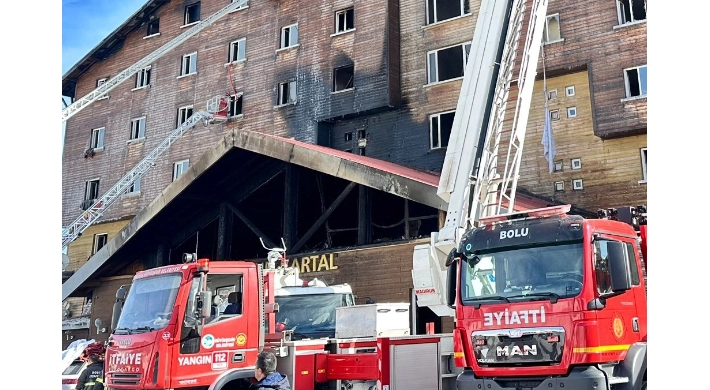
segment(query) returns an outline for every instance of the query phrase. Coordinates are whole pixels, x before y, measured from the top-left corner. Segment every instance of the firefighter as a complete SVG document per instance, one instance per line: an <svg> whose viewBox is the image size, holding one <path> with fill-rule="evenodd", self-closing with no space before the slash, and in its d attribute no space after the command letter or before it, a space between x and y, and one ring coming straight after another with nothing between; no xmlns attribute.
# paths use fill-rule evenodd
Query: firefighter
<svg viewBox="0 0 710 390"><path fill-rule="evenodd" d="M278 390L292 390L287 377L277 372L276 369L277 362L276 357L273 353L263 351L257 357L255 372L255 377L258 382L251 386L251 389L265 390L269 389Z"/></svg>
<svg viewBox="0 0 710 390"><path fill-rule="evenodd" d="M88 345L83 354L84 359L88 361L89 364L80 375L77 381L76 390L104 390L104 365L103 356L105 352L105 347L99 342Z"/></svg>

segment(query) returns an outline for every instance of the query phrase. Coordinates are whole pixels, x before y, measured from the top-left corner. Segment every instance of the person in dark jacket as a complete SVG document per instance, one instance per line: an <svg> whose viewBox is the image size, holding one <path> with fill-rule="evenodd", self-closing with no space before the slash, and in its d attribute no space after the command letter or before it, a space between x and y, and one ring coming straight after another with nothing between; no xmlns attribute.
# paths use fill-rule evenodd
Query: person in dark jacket
<svg viewBox="0 0 710 390"><path fill-rule="evenodd" d="M264 351L257 356L255 371L255 378L257 379L257 383L253 384L251 388L254 389L264 390L268 389L281 390L291 390L290 384L286 376L276 372L276 366L277 364L276 357L273 353Z"/></svg>
<svg viewBox="0 0 710 390"><path fill-rule="evenodd" d="M97 354L91 354L88 358L90 363L80 375L77 381L76 390L93 390L104 389L103 383L104 375L104 363Z"/></svg>

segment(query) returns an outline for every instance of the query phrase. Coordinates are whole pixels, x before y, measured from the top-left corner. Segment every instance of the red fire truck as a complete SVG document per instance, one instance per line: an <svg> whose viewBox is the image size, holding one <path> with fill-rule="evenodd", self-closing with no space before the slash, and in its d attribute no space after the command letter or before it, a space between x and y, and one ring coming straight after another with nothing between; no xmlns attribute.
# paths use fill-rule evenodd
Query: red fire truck
<svg viewBox="0 0 710 390"><path fill-rule="evenodd" d="M603 210L600 219L588 219L568 214L570 206L566 205L482 218L478 227L465 233L458 248L449 255L447 282L447 301L456 313L456 328L454 332L455 363L465 370L457 379L457 389L622 389L645 390L647 381L646 366L647 340L647 301L641 253L645 254L646 220L644 207L625 208L630 223L624 223L617 210ZM640 232L642 237L641 248L638 237Z"/></svg>

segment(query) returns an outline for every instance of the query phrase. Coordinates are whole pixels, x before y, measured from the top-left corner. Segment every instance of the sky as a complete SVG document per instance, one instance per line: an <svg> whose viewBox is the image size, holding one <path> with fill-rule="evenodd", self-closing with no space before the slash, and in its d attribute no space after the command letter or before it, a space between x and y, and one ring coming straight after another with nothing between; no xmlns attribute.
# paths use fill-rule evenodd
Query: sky
<svg viewBox="0 0 710 390"><path fill-rule="evenodd" d="M62 76L70 69L100 42L116 29L149 0L62 0Z"/></svg>

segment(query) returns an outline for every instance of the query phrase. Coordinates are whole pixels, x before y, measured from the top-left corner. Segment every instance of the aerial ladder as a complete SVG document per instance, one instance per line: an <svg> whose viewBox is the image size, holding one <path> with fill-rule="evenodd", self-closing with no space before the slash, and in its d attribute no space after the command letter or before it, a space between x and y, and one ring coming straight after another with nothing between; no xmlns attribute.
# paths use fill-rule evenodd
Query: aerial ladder
<svg viewBox="0 0 710 390"><path fill-rule="evenodd" d="M418 307L428 307L439 316L453 316L453 310L447 306L445 296L446 260L450 253L457 248L464 233L477 225L480 218L502 214L513 209L520 164L546 16L548 0L490 0L482 2L478 17L455 114L451 135L442 170L437 194L448 203L446 218L443 228L437 232L432 232L429 244L417 245L414 250L412 274ZM505 119L520 40L524 39L517 81L517 93L512 121ZM524 32L524 20L529 20Z"/></svg>
<svg viewBox="0 0 710 390"><path fill-rule="evenodd" d="M78 217L72 223L62 228L62 251L84 231L103 215L106 209L124 194L136 180L142 177L156 162L159 156L169 148L188 131L200 122L208 123L222 122L226 120L229 102L227 97L218 95L207 101L207 111L198 111L194 113L174 130L152 151L127 173L112 187L91 205ZM65 121L83 109L103 96L111 90L149 65L162 56L219 19L230 12L247 5L248 0L236 0L197 24L145 57L118 74L82 98L77 100L62 111L62 120Z"/></svg>

